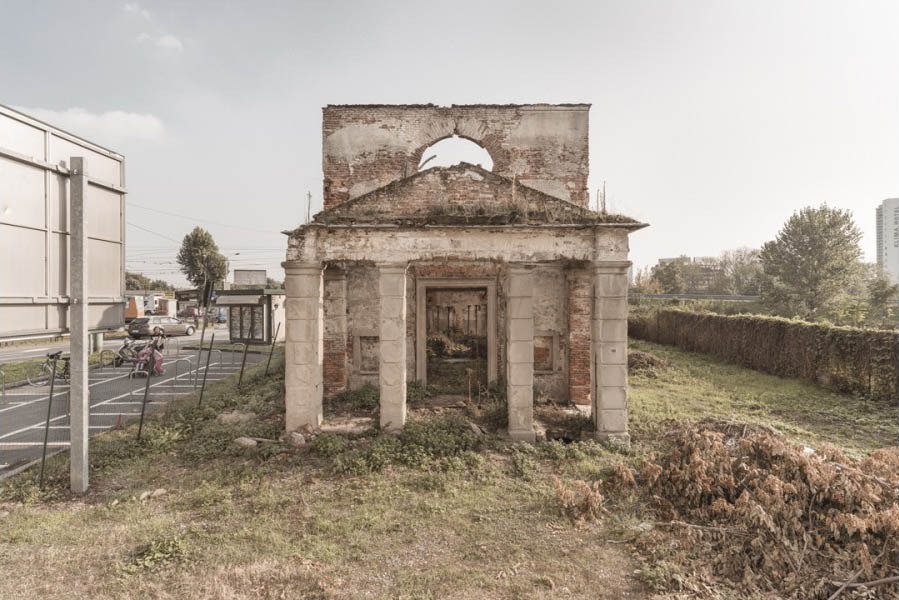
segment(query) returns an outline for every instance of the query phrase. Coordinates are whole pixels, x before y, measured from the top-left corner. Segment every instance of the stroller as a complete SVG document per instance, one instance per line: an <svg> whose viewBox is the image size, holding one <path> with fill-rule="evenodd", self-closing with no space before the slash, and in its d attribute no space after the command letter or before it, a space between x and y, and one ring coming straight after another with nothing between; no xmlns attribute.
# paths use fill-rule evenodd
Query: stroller
<svg viewBox="0 0 899 600"><path fill-rule="evenodd" d="M137 352L137 356L132 375L148 376L164 374L163 361L163 356L162 352L164 348L165 338L164 331L153 336L152 340Z"/></svg>

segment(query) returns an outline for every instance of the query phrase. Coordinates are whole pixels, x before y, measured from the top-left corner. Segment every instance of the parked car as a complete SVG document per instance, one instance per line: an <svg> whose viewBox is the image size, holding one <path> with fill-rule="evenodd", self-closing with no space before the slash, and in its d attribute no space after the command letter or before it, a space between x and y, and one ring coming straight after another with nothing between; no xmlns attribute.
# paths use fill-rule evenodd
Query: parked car
<svg viewBox="0 0 899 600"><path fill-rule="evenodd" d="M129 335L135 339L139 339L143 336L148 336L163 333L168 336L181 335L191 335L195 332L195 328L193 324L179 318L163 316L151 316L133 319L129 325L128 330Z"/></svg>

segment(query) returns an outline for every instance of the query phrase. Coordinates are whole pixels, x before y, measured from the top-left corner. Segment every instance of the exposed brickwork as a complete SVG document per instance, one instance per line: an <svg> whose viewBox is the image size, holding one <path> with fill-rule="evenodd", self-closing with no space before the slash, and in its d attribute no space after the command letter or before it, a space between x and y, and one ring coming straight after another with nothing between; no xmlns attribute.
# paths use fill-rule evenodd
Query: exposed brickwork
<svg viewBox="0 0 899 600"><path fill-rule="evenodd" d="M331 397L346 390L347 372L346 366L347 360L347 351L346 344L343 340L325 339L323 342L323 375L324 397Z"/></svg>
<svg viewBox="0 0 899 600"><path fill-rule="evenodd" d="M330 397L347 389L347 377L348 349L346 304L347 298L347 284L345 272L335 269L325 270L323 292L323 374L323 393L325 397Z"/></svg>
<svg viewBox="0 0 899 600"><path fill-rule="evenodd" d="M494 172L578 205L587 206L588 150L588 104L571 105L478 105L441 107L430 105L394 105L328 106L323 109L323 143L324 207L329 208L415 173L425 148L442 139L454 135L475 141L486 149L494 161Z"/></svg>
<svg viewBox="0 0 899 600"><path fill-rule="evenodd" d="M570 269L568 273L568 341L569 351L568 364L569 396L572 403L583 405L591 405L591 337L593 296L592 291L591 273L586 269Z"/></svg>

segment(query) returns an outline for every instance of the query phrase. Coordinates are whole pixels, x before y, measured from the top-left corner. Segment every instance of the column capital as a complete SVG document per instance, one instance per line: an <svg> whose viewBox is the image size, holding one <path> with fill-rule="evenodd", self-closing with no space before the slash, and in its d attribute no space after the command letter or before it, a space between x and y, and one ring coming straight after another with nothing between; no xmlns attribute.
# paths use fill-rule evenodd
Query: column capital
<svg viewBox="0 0 899 600"><path fill-rule="evenodd" d="M292 260L282 261L281 265L285 270L285 276L298 275L314 275L316 272L320 274L323 270L324 266L321 262L313 262Z"/></svg>
<svg viewBox="0 0 899 600"><path fill-rule="evenodd" d="M375 262L376 266L380 272L393 273L401 273L405 274L409 266L409 262Z"/></svg>
<svg viewBox="0 0 899 600"><path fill-rule="evenodd" d="M611 274L615 275L622 274L626 274L628 269L632 266L632 261L597 261L593 263L593 271L597 274Z"/></svg>

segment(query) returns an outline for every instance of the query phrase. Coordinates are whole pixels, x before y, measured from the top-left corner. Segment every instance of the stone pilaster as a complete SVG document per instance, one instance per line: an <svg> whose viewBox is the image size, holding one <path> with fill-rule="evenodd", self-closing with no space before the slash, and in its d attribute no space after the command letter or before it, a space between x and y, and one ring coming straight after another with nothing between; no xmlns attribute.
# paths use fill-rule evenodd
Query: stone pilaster
<svg viewBox="0 0 899 600"><path fill-rule="evenodd" d="M524 267L515 265L509 268L508 280L506 320L506 376L508 407L509 434L512 439L531 442L535 442L535 432L533 427L534 377L534 311L533 302L534 276L532 271Z"/></svg>
<svg viewBox="0 0 899 600"><path fill-rule="evenodd" d="M568 291L568 379L569 399L573 404L584 405L591 405L592 367L591 363L592 345L592 310L593 306L592 275L590 269L576 268L567 271Z"/></svg>
<svg viewBox="0 0 899 600"><path fill-rule="evenodd" d="M400 431L405 423L406 411L406 264L380 263L378 267L379 271L380 322L379 331L380 428L390 431Z"/></svg>
<svg viewBox="0 0 899 600"><path fill-rule="evenodd" d="M347 284L346 271L328 268L324 273L323 370L323 393L325 397L330 397L346 390L347 382L347 351L348 347L347 334Z"/></svg>
<svg viewBox="0 0 899 600"><path fill-rule="evenodd" d="M594 382L595 386L593 411L596 438L600 441L629 446L627 391L627 323L628 261L597 262L594 271L594 290L595 300L593 326L593 335L596 361Z"/></svg>
<svg viewBox="0 0 899 600"><path fill-rule="evenodd" d="M286 364L285 368L286 406L286 430L293 431L307 425L317 429L321 424L323 416L322 406L323 326L323 292L322 265L318 263L295 263L291 261L283 263L286 276L285 285L287 294L286 305Z"/></svg>

